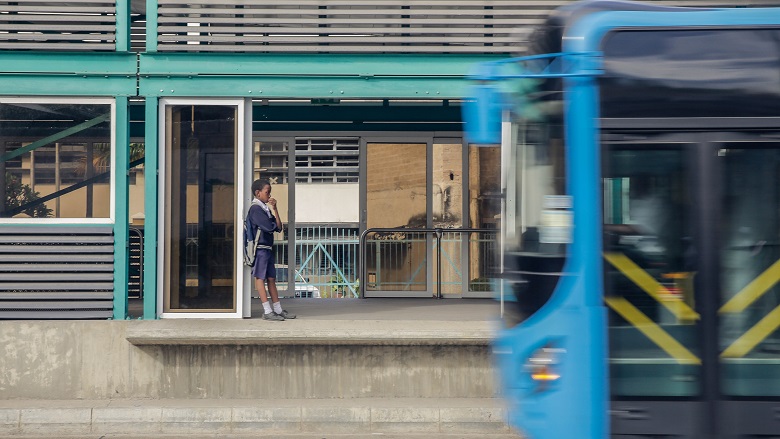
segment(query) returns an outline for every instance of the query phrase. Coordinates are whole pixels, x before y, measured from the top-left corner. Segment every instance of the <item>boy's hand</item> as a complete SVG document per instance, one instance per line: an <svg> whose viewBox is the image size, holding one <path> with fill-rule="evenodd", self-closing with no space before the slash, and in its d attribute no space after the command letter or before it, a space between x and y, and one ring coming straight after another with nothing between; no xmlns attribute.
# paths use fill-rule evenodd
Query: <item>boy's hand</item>
<svg viewBox="0 0 780 439"><path fill-rule="evenodd" d="M274 198L269 198L268 204L275 210L277 209L276 203L277 205L277 200Z"/></svg>

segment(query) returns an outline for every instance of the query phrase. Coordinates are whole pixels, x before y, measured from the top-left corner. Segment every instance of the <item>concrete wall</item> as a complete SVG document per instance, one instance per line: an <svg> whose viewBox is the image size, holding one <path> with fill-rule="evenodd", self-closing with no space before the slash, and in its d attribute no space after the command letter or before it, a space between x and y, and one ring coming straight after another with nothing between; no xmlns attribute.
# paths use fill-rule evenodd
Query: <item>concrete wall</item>
<svg viewBox="0 0 780 439"><path fill-rule="evenodd" d="M400 345L371 345L364 341L353 345L307 342L295 344L266 344L211 341L200 345L154 345L136 346L127 341L128 332L143 326L152 333L164 324L180 328L181 322L147 321L0 321L0 399L51 399L194 398L258 398L262 399L396 397L478 398L495 396L494 372L487 343ZM247 328L256 324L257 335L268 338L268 326L256 321L213 321L189 322L193 325L211 325L215 328Z"/></svg>

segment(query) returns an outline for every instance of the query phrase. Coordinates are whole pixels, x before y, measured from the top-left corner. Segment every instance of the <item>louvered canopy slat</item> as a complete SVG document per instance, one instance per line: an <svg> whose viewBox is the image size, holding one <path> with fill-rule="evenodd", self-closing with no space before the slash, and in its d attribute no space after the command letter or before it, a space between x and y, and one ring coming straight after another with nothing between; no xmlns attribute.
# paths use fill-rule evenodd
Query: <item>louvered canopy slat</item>
<svg viewBox="0 0 780 439"><path fill-rule="evenodd" d="M109 38L98 34L75 34L55 35L33 34L0 34L0 40L5 41L47 41L51 42L58 41L83 41L85 38L93 41L97 40L108 41L113 41L113 39L107 39Z"/></svg>
<svg viewBox="0 0 780 439"><path fill-rule="evenodd" d="M97 7L93 6L67 5L62 5L68 8L67 9L67 14L114 14L116 9L113 4L106 3L105 6L101 6ZM21 6L16 4L12 5L6 4L0 4L0 13L5 12L42 12L48 14L56 14L60 11L53 9L51 5L40 6L30 5Z"/></svg>
<svg viewBox="0 0 780 439"><path fill-rule="evenodd" d="M87 264L65 263L25 263L23 264L4 264L2 267L4 273L0 273L0 275L7 274L7 272L82 272L86 271L99 272L113 272L113 264Z"/></svg>
<svg viewBox="0 0 780 439"><path fill-rule="evenodd" d="M78 32L82 33L87 32L96 32L100 33L104 32L113 31L114 27L113 25L97 25L83 26L85 25L76 26L69 24L47 24L46 29L50 31L63 31ZM8 24L3 26L3 28L9 31L38 31L42 28L40 24Z"/></svg>
<svg viewBox="0 0 780 439"><path fill-rule="evenodd" d="M157 47L159 51L206 52L243 52L392 53L510 53L523 45L527 29L540 22L554 8L569 2L561 0L524 1L520 0L379 0L375 1L355 0L318 1L314 0L280 0L272 3L246 0L160 0L158 7L158 24Z"/></svg>
<svg viewBox="0 0 780 439"><path fill-rule="evenodd" d="M485 9L469 8L451 9L447 8L439 9L428 9L424 8L412 9L321 9L310 10L265 7L263 8L218 8L214 7L178 8L160 7L157 12L162 15L176 14L197 16L202 15L224 15L261 16L273 20L282 20L287 16L333 16L358 16L362 15L381 16L400 16L412 17L416 16L423 17L438 16L455 17L472 16L479 17L500 15L504 18L514 16L525 16L529 14L545 15L551 11L543 9L536 10L524 9Z"/></svg>
<svg viewBox="0 0 780 439"><path fill-rule="evenodd" d="M0 22L40 22L69 23L74 27L78 27L85 23L103 22L108 23L115 23L115 16L91 15L77 16L65 14L0 14ZM5 28L0 28L0 30L5 30ZM46 29L39 29L42 31Z"/></svg>
<svg viewBox="0 0 780 439"><path fill-rule="evenodd" d="M49 1L26 0L13 1L0 4L0 49L7 50L85 51L116 51L116 2L103 0Z"/></svg>
<svg viewBox="0 0 780 439"><path fill-rule="evenodd" d="M574 0L278 0L271 2L263 0L160 0L156 3L132 0L132 14L155 14L157 34L146 38L156 41L156 50L162 52L347 53L443 53L512 54L524 50L530 29L542 22L551 11ZM116 51L117 27L128 23L116 23L116 2L102 0L18 0L0 5L0 50L91 51ZM741 5L733 0L646 0L656 5L694 7L732 7ZM132 15L131 24L131 50L144 51L145 23L143 16ZM246 39L244 27L262 33L269 29L281 29L277 33L297 36L295 41L280 39ZM749 7L775 5L776 0L751 0ZM337 36L360 36L367 33L373 37L357 43ZM474 35L471 41L452 40ZM298 39L312 35L318 36L309 40ZM157 5L156 10L144 10Z"/></svg>
<svg viewBox="0 0 780 439"><path fill-rule="evenodd" d="M462 27L430 27L410 29L401 27L356 27L339 29L335 28L318 28L317 30L299 27L263 26L241 27L186 27L188 33L210 33L214 34L227 33L235 34L264 33L307 36L316 35L323 37L356 34L371 34L378 37L385 38L392 35L413 33L417 35L434 34L440 34L444 35L455 34L479 35L486 34L497 34L505 35L509 33L505 30L486 28ZM169 27L170 31L181 31L182 27ZM404 41L408 41L407 37Z"/></svg>
<svg viewBox="0 0 780 439"><path fill-rule="evenodd" d="M113 315L114 247L113 229L109 226L85 227L26 227L4 226L0 228L0 308L0 318L24 318L37 319L60 318L78 319L87 318L107 318Z"/></svg>
<svg viewBox="0 0 780 439"><path fill-rule="evenodd" d="M334 18L298 17L287 19L279 25L270 20L265 20L261 17L246 16L242 17L217 17L213 16L190 18L187 23L182 23L181 17L171 17L160 18L159 22L158 31L162 32L183 30L181 26L198 27L194 25L215 27L221 25L246 26L274 26L315 25L324 27L328 29L359 25L364 26L369 25L373 28L378 28L400 26L415 26L419 25L430 26L454 25L467 26L476 30L479 26L498 25L511 26L511 29L523 25L537 24L541 22L541 18L481 19L441 17L426 17L403 18L397 17L382 17L382 22L377 22L377 17L352 17Z"/></svg>
<svg viewBox="0 0 780 439"><path fill-rule="evenodd" d="M68 291L66 292L57 292L57 298L61 300L77 300L81 299L96 300L112 300L114 294L110 292L78 291ZM0 292L0 301L5 300L23 300L27 301L48 300L50 299L50 294L45 292Z"/></svg>

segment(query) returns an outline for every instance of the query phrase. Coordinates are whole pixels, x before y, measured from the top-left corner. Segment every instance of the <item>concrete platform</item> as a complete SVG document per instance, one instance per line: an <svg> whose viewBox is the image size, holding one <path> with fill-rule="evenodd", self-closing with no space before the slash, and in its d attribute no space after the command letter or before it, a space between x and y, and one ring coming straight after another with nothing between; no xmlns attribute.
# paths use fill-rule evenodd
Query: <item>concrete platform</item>
<svg viewBox="0 0 780 439"><path fill-rule="evenodd" d="M299 317L282 322L261 320L262 310L259 300L253 301L252 319L174 319L136 322L128 328L127 340L136 345L152 345L221 344L230 345L255 344L360 345L488 345L500 324L500 304L490 299L372 299L283 299L283 307Z"/></svg>
<svg viewBox="0 0 780 439"><path fill-rule="evenodd" d="M105 321L5 321L0 338L8 353L0 361L0 437L24 438L53 437L105 438L116 437L198 437L405 438L516 438L505 422L506 410L497 396L489 345L500 324L500 303L486 299L284 299L283 306L300 317L294 320L275 322L262 320L259 300L253 302L253 319L189 319Z"/></svg>

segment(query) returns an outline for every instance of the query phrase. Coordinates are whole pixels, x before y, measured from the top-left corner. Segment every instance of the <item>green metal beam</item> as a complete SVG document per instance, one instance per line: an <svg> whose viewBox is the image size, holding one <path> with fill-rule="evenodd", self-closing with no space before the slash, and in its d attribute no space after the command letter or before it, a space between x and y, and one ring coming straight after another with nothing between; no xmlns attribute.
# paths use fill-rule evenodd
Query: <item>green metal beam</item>
<svg viewBox="0 0 780 439"><path fill-rule="evenodd" d="M193 75L270 75L300 77L341 76L363 76L382 75L405 76L463 76L477 62L504 59L506 56L486 55L412 54L260 54L238 53L142 53L140 59L140 75L163 75L167 74L180 76Z"/></svg>
<svg viewBox="0 0 780 439"><path fill-rule="evenodd" d="M116 5L116 52L129 52L131 44L130 31L130 0L116 0L115 7Z"/></svg>
<svg viewBox="0 0 780 439"><path fill-rule="evenodd" d="M144 96L180 96L276 98L366 98L453 99L463 97L469 70L475 63L500 58L496 56L470 55L421 55L371 54L363 55L341 54L173 54L145 53L140 56L139 79L140 94Z"/></svg>
<svg viewBox="0 0 780 439"><path fill-rule="evenodd" d="M146 124L145 141L145 165L144 169L145 181L145 222L144 227L143 270L144 275L143 292L143 319L148 320L157 319L156 307L158 290L157 292L157 241L158 207L157 203L158 197L158 127L156 122L158 118L158 99L150 98L145 101L145 119L151 122Z"/></svg>
<svg viewBox="0 0 780 439"><path fill-rule="evenodd" d="M145 96L218 97L287 98L329 98L422 99L451 99L462 98L465 94L466 79L462 78L373 78L369 79L349 78L264 78L242 77L194 77L192 78L147 78L141 80L140 93Z"/></svg>
<svg viewBox="0 0 780 439"><path fill-rule="evenodd" d="M137 55L133 53L96 53L0 52L0 95L57 96L135 96L137 92Z"/></svg>
<svg viewBox="0 0 780 439"><path fill-rule="evenodd" d="M151 11L157 11L158 4L158 0L146 0L146 6L145 10L147 11L146 16L146 52L152 53L157 52L158 17L157 13L148 13Z"/></svg>
<svg viewBox="0 0 780 439"><path fill-rule="evenodd" d="M37 52L5 51L0 53L0 72L7 73L17 73L30 75L39 74L63 74L99 76L103 75L114 76L122 76L126 75L135 76L137 69L137 55L133 53L124 53L108 52L104 53L92 52Z"/></svg>
<svg viewBox="0 0 780 439"><path fill-rule="evenodd" d="M129 122L128 101L127 97L116 97L116 146L115 171L113 176L115 183L115 193L114 256L115 263L114 270L114 311L113 315L114 319L125 319L128 314L128 285L129 275L128 271L129 249L129 184L128 180L129 160Z"/></svg>
<svg viewBox="0 0 780 439"><path fill-rule="evenodd" d="M136 96L136 80L133 74L121 77L61 75L51 74L0 74L0 95L53 96Z"/></svg>
<svg viewBox="0 0 780 439"><path fill-rule="evenodd" d="M0 156L0 163L4 162L41 147L89 128L110 119L110 113L105 114L97 117L44 138L31 143L25 146Z"/></svg>

